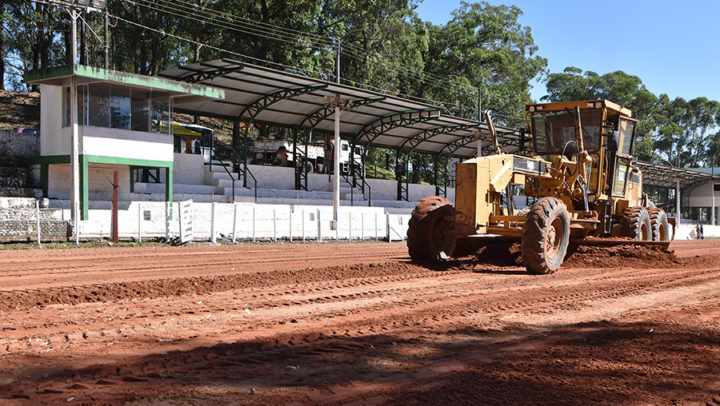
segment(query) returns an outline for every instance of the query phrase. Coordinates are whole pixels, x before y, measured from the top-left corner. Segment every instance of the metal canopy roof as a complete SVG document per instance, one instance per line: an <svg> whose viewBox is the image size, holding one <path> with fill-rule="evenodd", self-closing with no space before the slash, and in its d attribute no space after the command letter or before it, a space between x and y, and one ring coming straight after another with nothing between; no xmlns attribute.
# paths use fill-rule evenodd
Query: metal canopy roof
<svg viewBox="0 0 720 406"><path fill-rule="evenodd" d="M700 183L712 181L713 177L710 173L706 173L699 170L693 169L677 168L668 166L653 164L645 162L637 162L637 165L643 173L643 183L659 187L672 188L676 187L678 180L682 188L692 187Z"/></svg>
<svg viewBox="0 0 720 406"><path fill-rule="evenodd" d="M186 82L208 85L225 91L225 99L199 101L178 106L175 110L190 113L202 113L228 119L250 122L258 122L332 134L334 127L334 108L327 104L327 97L339 96L349 101L350 109L341 113L341 133L362 145L382 147L467 158L476 156L475 130L479 130L481 134L487 133L487 125L477 121L441 115L438 106L326 81L228 59L217 59L172 68L159 73L164 77ZM516 130L495 126L499 143L505 152L517 152L520 148L520 137ZM492 154L490 141L483 141L484 151Z"/></svg>

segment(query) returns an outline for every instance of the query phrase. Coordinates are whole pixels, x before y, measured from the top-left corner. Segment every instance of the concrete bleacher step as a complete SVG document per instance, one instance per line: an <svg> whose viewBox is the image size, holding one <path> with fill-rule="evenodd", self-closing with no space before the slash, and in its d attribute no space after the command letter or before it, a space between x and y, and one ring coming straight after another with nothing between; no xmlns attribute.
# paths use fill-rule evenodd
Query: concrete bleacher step
<svg viewBox="0 0 720 406"><path fill-rule="evenodd" d="M178 183L173 183L173 194L215 194L217 190L217 186L212 185L186 184ZM165 183L135 183L135 193L160 194L165 194Z"/></svg>
<svg viewBox="0 0 720 406"><path fill-rule="evenodd" d="M416 202L401 201L395 200L377 200L373 199L372 204L373 207L399 208L411 209L411 210L415 208Z"/></svg>
<svg viewBox="0 0 720 406"><path fill-rule="evenodd" d="M407 208L384 207L384 209L385 213L390 214L400 214L407 215L411 214L411 213L413 209Z"/></svg>
<svg viewBox="0 0 720 406"><path fill-rule="evenodd" d="M257 202L254 201L254 197L250 196L236 196L235 202L244 202L262 204L272 204L295 205L326 206L332 206L333 202L332 199L300 199L280 198L258 197ZM363 207L367 207L367 202L355 201L353 206ZM340 200L340 206L350 206L352 205L350 200Z"/></svg>
<svg viewBox="0 0 720 406"><path fill-rule="evenodd" d="M7 197L24 197L33 198L42 196L42 191L41 189L21 187L0 187L0 196Z"/></svg>
<svg viewBox="0 0 720 406"><path fill-rule="evenodd" d="M34 208L36 203L36 199L29 197L22 197L4 196L0 198L0 209L13 208Z"/></svg>

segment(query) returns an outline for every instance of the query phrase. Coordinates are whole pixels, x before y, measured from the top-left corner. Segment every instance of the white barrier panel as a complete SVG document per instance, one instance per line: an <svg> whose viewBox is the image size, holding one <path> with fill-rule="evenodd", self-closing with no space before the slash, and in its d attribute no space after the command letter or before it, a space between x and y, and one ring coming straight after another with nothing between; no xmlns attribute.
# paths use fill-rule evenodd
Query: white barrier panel
<svg viewBox="0 0 720 406"><path fill-rule="evenodd" d="M386 234L389 242L396 241L404 241L407 235L407 224L410 218L410 215L400 215L386 214L386 223L387 229Z"/></svg>
<svg viewBox="0 0 720 406"><path fill-rule="evenodd" d="M387 214L382 207L340 207L337 229L331 228L332 206L237 203L206 203L189 200L172 204L148 201L138 202L121 202L119 213L119 234L121 238L144 239L164 237L169 238L179 236L182 242L197 240L211 241L216 240L234 241L241 240L264 241L289 240L347 240L370 239L400 241L406 238L409 215ZM89 215L90 219L81 222L82 238L109 237L111 232L111 209L91 209Z"/></svg>
<svg viewBox="0 0 720 406"><path fill-rule="evenodd" d="M179 207L180 242L183 243L189 242L193 240L193 229L192 200L180 202Z"/></svg>

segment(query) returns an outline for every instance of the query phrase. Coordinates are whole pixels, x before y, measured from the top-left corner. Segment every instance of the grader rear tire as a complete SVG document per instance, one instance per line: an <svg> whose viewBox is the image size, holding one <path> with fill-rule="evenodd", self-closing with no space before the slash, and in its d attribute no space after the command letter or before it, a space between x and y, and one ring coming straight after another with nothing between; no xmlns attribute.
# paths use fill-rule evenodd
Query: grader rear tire
<svg viewBox="0 0 720 406"><path fill-rule="evenodd" d="M646 208L637 206L625 209L622 221L622 235L636 240L647 241L651 241L653 238L651 218Z"/></svg>
<svg viewBox="0 0 720 406"><path fill-rule="evenodd" d="M556 272L564 261L570 238L570 224L569 215L566 205L557 198L545 197L536 202L531 208L526 221L522 239L522 258L527 271L532 274L550 274Z"/></svg>
<svg viewBox="0 0 720 406"><path fill-rule="evenodd" d="M445 255L449 255L453 245L453 240L449 232L453 225L455 212L450 200L437 196L431 196L423 199L418 203L412 213L411 218L408 224L407 239L408 252L413 261L435 260L441 258Z"/></svg>
<svg viewBox="0 0 720 406"><path fill-rule="evenodd" d="M660 208L649 208L648 211L650 218L651 227L652 233L652 241L661 241L663 242L671 240L671 234L670 225L667 219L667 216L664 210Z"/></svg>

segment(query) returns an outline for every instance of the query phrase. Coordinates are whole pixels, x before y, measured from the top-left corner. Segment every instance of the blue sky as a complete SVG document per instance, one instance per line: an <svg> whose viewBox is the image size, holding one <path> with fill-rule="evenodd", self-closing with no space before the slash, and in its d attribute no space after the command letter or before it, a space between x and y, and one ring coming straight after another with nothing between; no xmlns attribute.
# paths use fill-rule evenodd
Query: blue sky
<svg viewBox="0 0 720 406"><path fill-rule="evenodd" d="M689 99L701 96L720 101L720 0L693 0L679 1L657 0L605 0L601 1L577 0L511 0L503 1L489 0L491 4L517 5L523 12L520 23L531 28L533 38L539 48L538 54L548 59L549 72L560 72L569 65L602 74L619 70L639 77L650 91L656 94L667 93L671 98L680 97ZM460 6L460 0L424 0L416 10L421 18L439 25L445 24L452 18L451 12ZM545 85L536 83L530 94L536 99L545 94Z"/></svg>

